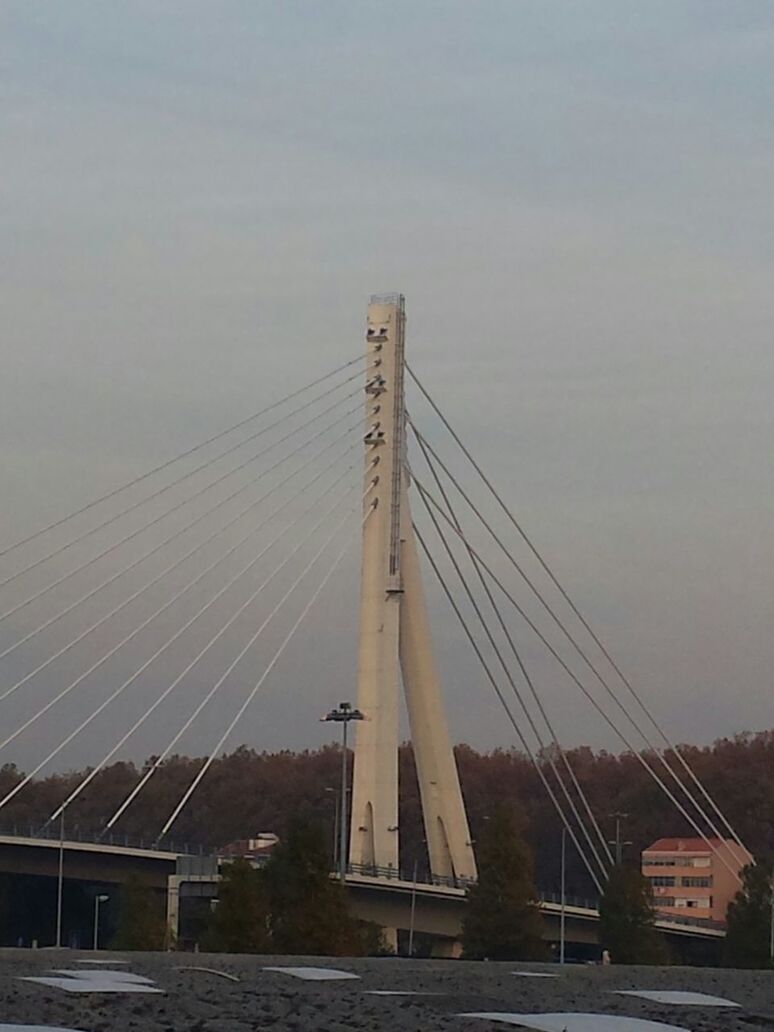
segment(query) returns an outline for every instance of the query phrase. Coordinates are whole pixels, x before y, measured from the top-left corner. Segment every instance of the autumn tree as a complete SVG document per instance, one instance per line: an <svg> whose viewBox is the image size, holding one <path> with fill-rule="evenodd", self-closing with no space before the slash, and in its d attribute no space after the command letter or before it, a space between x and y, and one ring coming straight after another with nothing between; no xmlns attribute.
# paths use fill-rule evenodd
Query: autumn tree
<svg viewBox="0 0 774 1032"><path fill-rule="evenodd" d="M197 806L184 809L174 828L175 841L215 849L259 831L273 831L285 839L291 815L303 811L326 826L326 842L333 843L335 818L334 793L325 790L338 784L341 757L339 747L329 746L318 750L261 752L242 746L214 761L197 794ZM519 749L496 749L483 753L459 744L454 750L469 818L474 827L499 804L515 806L526 818L525 837L533 853L541 890L559 890L561 823L540 783L538 770ZM774 730L722 739L711 745L681 745L679 750L755 857L774 853ZM633 752L613 753L581 747L568 751L568 758L593 812L629 812L626 830L634 855L662 836L675 837L695 834ZM127 810L111 837L152 840L200 767L203 759L172 754L163 760L135 805ZM104 767L67 808L67 831L86 835L103 832L106 815L115 811L137 780L143 768L124 761ZM40 825L78 785L87 771L70 771L33 779L3 809L3 827L23 831ZM418 858L420 875L426 872L421 807L411 744L400 746L401 802L401 868L409 871ZM566 866L567 893L580 897L593 895L594 886L576 850L568 851ZM20 783L25 773L10 765L0 766L0 791L4 796ZM540 753L537 764L547 764L548 757Z"/></svg>
<svg viewBox="0 0 774 1032"><path fill-rule="evenodd" d="M252 865L248 860L239 858L223 867L218 892L218 900L213 912L203 943L204 949L215 952L246 953L270 953L270 945L268 899L264 872Z"/></svg>
<svg viewBox="0 0 774 1032"><path fill-rule="evenodd" d="M128 880L120 890L118 925L112 944L113 949L155 951L165 949L168 943L167 928L164 913L164 899L151 888L142 884L138 879L133 877Z"/></svg>
<svg viewBox="0 0 774 1032"><path fill-rule="evenodd" d="M726 966L741 968L767 968L772 966L771 956L772 886L770 865L752 864L745 867L742 873L742 886L728 906L727 915L727 931L724 944L723 961Z"/></svg>
<svg viewBox="0 0 774 1032"><path fill-rule="evenodd" d="M655 927L655 915L650 884L637 868L627 864L619 864L612 868L599 905L599 936L601 946L609 951L612 961L618 964L661 964L669 962L665 943Z"/></svg>
<svg viewBox="0 0 774 1032"><path fill-rule="evenodd" d="M343 887L340 883L331 879L329 861L324 835L317 824L297 818L291 825L286 838L275 847L264 871L269 902L271 939L274 952L282 954L339 956L363 954L364 950L360 927L349 913Z"/></svg>
<svg viewBox="0 0 774 1032"><path fill-rule="evenodd" d="M462 937L465 957L470 959L513 960L542 959L547 953L542 937L542 919L538 908L531 853L523 837L520 824L511 808L500 806L486 823L477 845L478 882L469 890Z"/></svg>

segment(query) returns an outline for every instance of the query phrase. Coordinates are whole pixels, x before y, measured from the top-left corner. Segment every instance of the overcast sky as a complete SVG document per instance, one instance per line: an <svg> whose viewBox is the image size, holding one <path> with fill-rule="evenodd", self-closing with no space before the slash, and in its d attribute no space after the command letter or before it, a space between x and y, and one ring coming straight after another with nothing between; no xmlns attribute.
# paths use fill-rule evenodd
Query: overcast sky
<svg viewBox="0 0 774 1032"><path fill-rule="evenodd" d="M774 301L774 6L766 0L580 0L313 2L6 0L0 5L2 327L0 393L3 495L0 541L9 543L358 353L368 294L399 289L408 297L410 359L674 737L696 742L773 725L774 607L773 349ZM353 691L356 554L333 582L342 602L311 615L306 647L287 659L231 740L263 748L315 746L331 737L315 716ZM454 736L484 749L514 741L449 616L433 593L433 611ZM619 745L524 641L567 742ZM30 767L113 686L112 673L0 754ZM92 761L164 683L162 674L59 756L54 768ZM259 657L217 710L180 744L187 752L207 749L261 668ZM5 703L9 729L57 689L73 664ZM123 751L138 758L163 747L181 712L173 707ZM0 670L5 684L67 640L65 630ZM38 610L4 630L3 647L34 626ZM2 597L2 609L22 595L18 583ZM190 698L213 681L197 672ZM412 401L435 439L437 425Z"/></svg>

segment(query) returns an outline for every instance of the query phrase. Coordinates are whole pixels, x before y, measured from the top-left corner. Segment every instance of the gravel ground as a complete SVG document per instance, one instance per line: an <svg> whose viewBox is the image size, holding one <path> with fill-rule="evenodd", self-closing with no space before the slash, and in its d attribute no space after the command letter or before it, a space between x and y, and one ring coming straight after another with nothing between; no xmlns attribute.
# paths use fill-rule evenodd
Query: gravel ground
<svg viewBox="0 0 774 1032"><path fill-rule="evenodd" d="M47 950L1 950L0 959L1 1022L52 1025L92 1032L235 1032L378 1032L395 1029L404 1032L493 1032L510 1026L457 1016L459 1012L482 1011L546 1012L568 1010L640 1017L673 1024L698 1032L774 1032L774 973L672 967L660 968L569 966L560 973L557 966L398 959L356 960L190 954L100 954L100 959L126 960L125 970L152 978L165 995L75 994L20 980L22 976L45 975L56 969L71 969L94 954ZM613 989L694 990L730 999L742 1005L740 1009L671 1006L615 995ZM263 971L265 965L332 967L360 975L359 981L302 981L282 973ZM209 967L238 976L238 983L209 973L177 970L186 964ZM372 996L367 990L395 990L434 994L421 996ZM515 970L559 973L557 979L514 977Z"/></svg>

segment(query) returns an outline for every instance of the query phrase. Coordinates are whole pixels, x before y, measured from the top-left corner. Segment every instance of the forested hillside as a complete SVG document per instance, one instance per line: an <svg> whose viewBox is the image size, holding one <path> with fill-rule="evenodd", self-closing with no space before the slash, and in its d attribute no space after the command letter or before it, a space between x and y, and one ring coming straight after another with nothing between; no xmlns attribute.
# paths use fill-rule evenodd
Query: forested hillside
<svg viewBox="0 0 774 1032"><path fill-rule="evenodd" d="M175 842L214 847L266 830L283 835L291 815L304 811L327 824L332 847L335 798L339 788L340 752L332 746L313 752L260 754L243 747L215 762L170 835ZM684 747L685 757L755 855L774 854L774 735L773 731L722 740L709 747ZM537 884L544 890L557 888L560 824L531 764L520 752L498 750L483 754L461 744L456 752L474 839L496 802L514 801L527 816L527 835L535 851ZM624 823L624 837L634 843L626 849L632 857L656 838L692 832L688 825L633 754L616 755L580 748L570 754L573 767L608 838L614 830L608 815L617 810L630 815ZM202 763L201 759L176 756L164 763L150 780L145 790L116 826L115 833L152 841ZM133 764L118 763L99 773L67 812L67 834L96 834L142 774ZM0 830L38 828L83 776L82 771L35 780L7 805L0 816ZM417 786L411 748L401 748L401 858L403 867L410 871L416 857L423 865L422 836ZM592 891L577 858L571 856L568 891L581 895ZM0 768L0 789L4 795L23 775L14 766Z"/></svg>

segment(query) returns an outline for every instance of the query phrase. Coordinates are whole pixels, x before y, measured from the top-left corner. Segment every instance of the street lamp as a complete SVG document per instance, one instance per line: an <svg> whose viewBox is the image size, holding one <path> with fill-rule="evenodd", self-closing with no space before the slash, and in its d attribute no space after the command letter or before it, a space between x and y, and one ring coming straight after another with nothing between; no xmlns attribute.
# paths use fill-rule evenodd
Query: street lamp
<svg viewBox="0 0 774 1032"><path fill-rule="evenodd" d="M56 913L56 929L55 946L60 949L62 945L63 913L64 858L65 826L65 817L66 807L63 805L60 815L58 866Z"/></svg>
<svg viewBox="0 0 774 1032"><path fill-rule="evenodd" d="M629 840L623 842L621 837L622 825L622 821L629 817L628 813L616 812L608 815L615 820L615 839L607 844L615 847L616 865L621 866L623 857L623 847L634 844Z"/></svg>
<svg viewBox="0 0 774 1032"><path fill-rule="evenodd" d="M93 950L98 951L99 929L99 912L100 904L108 901L110 896L103 894L97 894L95 898L94 927L93 936Z"/></svg>
<svg viewBox="0 0 774 1032"><path fill-rule="evenodd" d="M333 853L332 851L334 869L338 869L338 853L339 831L339 818L340 820L339 807L340 801L339 794L335 788L331 787L325 787L325 793L332 794L334 798L333 846Z"/></svg>
<svg viewBox="0 0 774 1032"><path fill-rule="evenodd" d="M337 708L330 711L320 720L324 722L338 722L342 724L342 760L341 793L339 831L340 835L339 848L339 873L342 883L346 878L348 853L346 845L347 817L348 747L348 725L350 721L365 719L361 711L355 708L348 702L341 702Z"/></svg>
<svg viewBox="0 0 774 1032"><path fill-rule="evenodd" d="M414 950L415 916L416 910L417 883L418 875L418 859L415 857L413 865L413 876L411 897L410 910L410 917L408 947L408 956L413 958Z"/></svg>
<svg viewBox="0 0 774 1032"><path fill-rule="evenodd" d="M566 838L567 828L563 824L561 834L561 899L560 922L560 965L565 965L566 932Z"/></svg>

